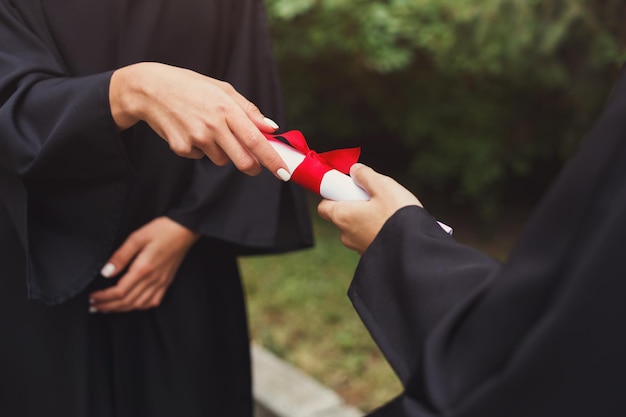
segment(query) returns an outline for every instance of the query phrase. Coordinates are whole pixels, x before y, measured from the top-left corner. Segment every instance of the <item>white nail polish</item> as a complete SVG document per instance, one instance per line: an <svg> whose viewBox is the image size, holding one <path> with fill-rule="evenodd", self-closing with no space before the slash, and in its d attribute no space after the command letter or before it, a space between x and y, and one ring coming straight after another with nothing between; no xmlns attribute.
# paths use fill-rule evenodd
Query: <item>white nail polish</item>
<svg viewBox="0 0 626 417"><path fill-rule="evenodd" d="M279 128L278 124L271 119L270 119L266 117L265 116L264 120L266 124L274 129L278 129Z"/></svg>
<svg viewBox="0 0 626 417"><path fill-rule="evenodd" d="M96 307L92 306L90 306L89 309L89 313L92 314L98 313L98 309Z"/></svg>
<svg viewBox="0 0 626 417"><path fill-rule="evenodd" d="M106 278L108 278L112 277L115 272L115 267L112 263L108 263L102 268L101 273L101 275Z"/></svg>
<svg viewBox="0 0 626 417"><path fill-rule="evenodd" d="M290 180L291 176L288 171L282 168L281 168L277 170L277 174L282 181L286 182Z"/></svg>

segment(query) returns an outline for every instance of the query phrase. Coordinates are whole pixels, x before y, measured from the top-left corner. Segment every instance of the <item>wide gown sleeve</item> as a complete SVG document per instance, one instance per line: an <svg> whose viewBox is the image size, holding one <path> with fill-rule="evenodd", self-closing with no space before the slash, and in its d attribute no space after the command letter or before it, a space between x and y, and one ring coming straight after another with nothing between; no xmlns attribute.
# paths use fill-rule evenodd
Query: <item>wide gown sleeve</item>
<svg viewBox="0 0 626 417"><path fill-rule="evenodd" d="M626 265L624 258L626 227L626 82L622 78L599 121L538 206L506 263L502 266L469 248L458 244L441 232L427 213L418 208L404 208L391 218L361 260L349 292L359 314L404 384L405 392L371 416L402 416L495 417L612 416L624 411L623 378L626 373L626 337L622 331L626 314Z"/></svg>
<svg viewBox="0 0 626 417"><path fill-rule="evenodd" d="M70 78L42 17L34 16L26 22L9 1L1 0L0 5L0 177L2 203L7 207L27 253L28 297L53 304L61 302L80 291L97 273L112 248L126 187L128 165L118 133L110 112L108 93L110 76L109 72L83 77Z"/></svg>
<svg viewBox="0 0 626 417"><path fill-rule="evenodd" d="M420 207L410 206L401 209L389 219L360 261L349 292L350 298L403 383L408 384L415 369L419 367L424 342L434 325L440 321L445 314L464 303L470 303L478 291L501 266L499 262L471 248L458 243L437 224L436 220Z"/></svg>

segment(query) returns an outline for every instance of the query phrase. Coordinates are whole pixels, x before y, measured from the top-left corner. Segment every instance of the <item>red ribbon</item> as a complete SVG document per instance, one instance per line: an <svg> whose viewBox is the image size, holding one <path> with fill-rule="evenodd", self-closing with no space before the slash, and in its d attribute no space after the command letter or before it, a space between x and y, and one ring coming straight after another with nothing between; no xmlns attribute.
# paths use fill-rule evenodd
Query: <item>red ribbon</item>
<svg viewBox="0 0 626 417"><path fill-rule="evenodd" d="M311 191L320 194L320 187L322 179L326 173L332 169L337 170L345 174L349 174L351 166L358 162L360 154L360 147L350 148L318 153L310 149L303 135L300 131L295 130L279 134L264 134L268 140L272 141L285 142L275 139L279 137L284 139L294 148L305 156L304 160L292 173L291 179L298 184Z"/></svg>

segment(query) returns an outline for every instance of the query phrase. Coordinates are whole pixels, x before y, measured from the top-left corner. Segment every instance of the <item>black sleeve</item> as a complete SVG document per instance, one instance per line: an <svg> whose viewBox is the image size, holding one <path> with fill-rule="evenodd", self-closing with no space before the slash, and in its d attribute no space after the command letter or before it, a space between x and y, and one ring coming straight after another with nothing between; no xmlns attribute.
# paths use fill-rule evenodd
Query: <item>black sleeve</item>
<svg viewBox="0 0 626 417"><path fill-rule="evenodd" d="M349 291L349 296L396 372L404 383L408 383L412 372L416 369L424 341L434 326L447 313L464 303L469 303L488 278L499 270L500 263L476 250L458 243L437 224L436 220L420 207L410 206L401 209L389 219L361 259Z"/></svg>
<svg viewBox="0 0 626 417"><path fill-rule="evenodd" d="M533 214L505 265L499 266L468 248L462 248L438 231L426 214L415 209L403 209L392 218L372 246L363 256L350 291L354 304L374 338L399 374L405 387L405 393L371 415L378 416L524 417L585 416L610 416L624 409L622 383L626 370L626 335L621 331L626 315L626 265L624 258L626 227L626 83L622 78L604 113L575 156L568 164Z"/></svg>
<svg viewBox="0 0 626 417"><path fill-rule="evenodd" d="M128 165L117 129L111 115L108 96L110 72L81 77L70 77L43 21L34 16L25 19L9 1L1 0L0 5L0 166L2 202L11 214L28 256L28 289L30 298L57 303L78 292L97 272L110 250L121 211ZM66 253L72 253L72 259L67 259Z"/></svg>

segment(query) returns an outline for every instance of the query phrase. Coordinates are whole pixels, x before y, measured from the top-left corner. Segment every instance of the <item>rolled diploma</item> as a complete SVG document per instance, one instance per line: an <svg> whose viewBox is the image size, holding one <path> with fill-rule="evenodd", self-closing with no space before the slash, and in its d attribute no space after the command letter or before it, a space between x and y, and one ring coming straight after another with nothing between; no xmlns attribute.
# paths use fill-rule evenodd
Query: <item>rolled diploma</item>
<svg viewBox="0 0 626 417"><path fill-rule="evenodd" d="M351 177L336 170L332 169L323 176L320 186L320 192L321 196L327 199L335 201L344 201L353 200L366 201L370 200L370 196L361 188L355 184ZM305 157L303 154L290 146L276 141L270 141L270 143L279 154L289 169L289 173L293 173L296 168L301 164ZM451 235L454 231L451 227L441 222L437 221L440 227L447 233Z"/></svg>
<svg viewBox="0 0 626 417"><path fill-rule="evenodd" d="M370 199L369 195L361 188L355 184L351 177L335 169L332 169L323 176L320 186L320 195L327 199L335 201L358 200L366 201ZM297 167L301 164L305 157L303 154L288 145L274 141L269 142L279 154L288 167L290 173L293 173Z"/></svg>

